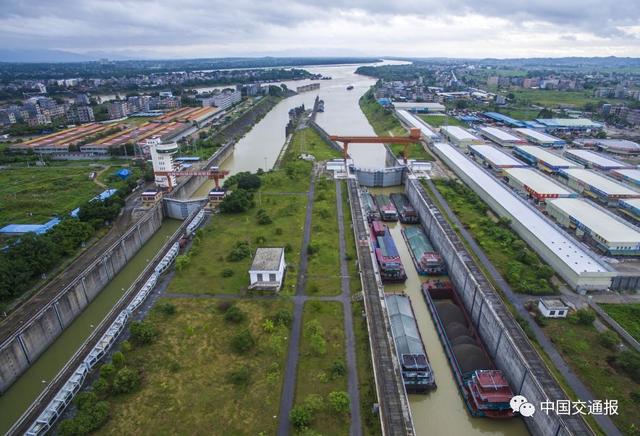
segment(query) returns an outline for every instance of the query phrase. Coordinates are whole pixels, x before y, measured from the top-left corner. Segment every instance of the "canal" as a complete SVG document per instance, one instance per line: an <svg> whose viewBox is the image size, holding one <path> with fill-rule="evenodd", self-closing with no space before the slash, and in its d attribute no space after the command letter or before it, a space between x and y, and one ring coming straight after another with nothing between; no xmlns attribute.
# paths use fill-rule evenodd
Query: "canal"
<svg viewBox="0 0 640 436"><path fill-rule="evenodd" d="M401 233L404 224L387 222L390 232L397 247L408 278L404 284L385 285L385 292L404 292L411 300L426 351L435 375L437 389L425 395L409 395L411 411L417 435L433 434L470 435L527 435L528 431L520 418L505 420L492 420L485 418L474 418L468 413L467 408L460 394L442 344L438 335L430 313L421 292L420 285L427 277L418 275L407 245ZM400 187L388 189L371 189L371 193L382 193L403 192Z"/></svg>
<svg viewBox="0 0 640 436"><path fill-rule="evenodd" d="M164 243L176 230L180 225L182 221L165 219L159 229L153 236L114 278L79 316L36 361L0 398L0 434L4 434L38 396L46 386L56 375L108 313L142 271Z"/></svg>

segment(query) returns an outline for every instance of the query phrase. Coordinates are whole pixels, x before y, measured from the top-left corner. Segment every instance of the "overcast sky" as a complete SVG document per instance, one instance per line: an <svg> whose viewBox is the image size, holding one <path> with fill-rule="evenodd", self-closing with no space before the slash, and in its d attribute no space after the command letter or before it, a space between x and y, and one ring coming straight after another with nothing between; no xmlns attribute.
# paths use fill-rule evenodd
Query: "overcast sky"
<svg viewBox="0 0 640 436"><path fill-rule="evenodd" d="M0 0L0 49L59 49L82 53L104 52L157 58L262 55L370 55L476 57L598 56L640 56L640 0L357 0L353 1L333 0L154 0Z"/></svg>

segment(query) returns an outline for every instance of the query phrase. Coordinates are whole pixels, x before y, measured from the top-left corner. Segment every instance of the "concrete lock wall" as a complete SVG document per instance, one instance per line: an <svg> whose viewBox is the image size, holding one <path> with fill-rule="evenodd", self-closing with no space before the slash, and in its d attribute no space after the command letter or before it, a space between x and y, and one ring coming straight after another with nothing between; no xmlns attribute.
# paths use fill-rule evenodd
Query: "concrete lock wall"
<svg viewBox="0 0 640 436"><path fill-rule="evenodd" d="M495 291L490 286L456 234L431 201L416 179L407 179L405 186L406 193L420 217L422 225L434 245L446 262L450 277L457 291L497 368L502 370L515 393L524 395L532 404L538 405L545 400L566 399L565 395L552 377ZM546 436L552 434L591 433L585 423L580 419L572 418L560 419L557 415L538 413L532 418L524 420L532 434Z"/></svg>
<svg viewBox="0 0 640 436"><path fill-rule="evenodd" d="M98 259L94 262L32 318L28 321L12 336L0 345L0 393L5 392L11 385L55 340L62 332L104 288L161 226L164 215L162 205L157 205L146 214L135 226L131 228Z"/></svg>
<svg viewBox="0 0 640 436"><path fill-rule="evenodd" d="M206 201L201 199L195 200L180 200L169 198L165 198L163 201L165 212L165 216L175 219L185 220L189 216L195 211L200 210Z"/></svg>

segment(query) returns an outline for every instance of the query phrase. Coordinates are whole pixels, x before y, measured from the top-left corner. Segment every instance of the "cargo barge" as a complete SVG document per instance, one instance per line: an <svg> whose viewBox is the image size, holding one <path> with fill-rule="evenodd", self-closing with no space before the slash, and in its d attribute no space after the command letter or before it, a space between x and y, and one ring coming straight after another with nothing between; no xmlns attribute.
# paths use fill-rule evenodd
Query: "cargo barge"
<svg viewBox="0 0 640 436"><path fill-rule="evenodd" d="M380 194L375 196L375 201L377 205L382 221L394 221L394 222L398 220L398 214L396 209L389 197L385 195Z"/></svg>
<svg viewBox="0 0 640 436"><path fill-rule="evenodd" d="M384 282L404 282L407 277L399 253L387 226L378 220L371 223L371 237L377 263L378 263L381 277Z"/></svg>
<svg viewBox="0 0 640 436"><path fill-rule="evenodd" d="M390 197L396 208L397 212L400 222L410 224L416 224L420 221L417 213L410 202L408 198L405 194L401 193L393 193Z"/></svg>
<svg viewBox="0 0 640 436"><path fill-rule="evenodd" d="M464 307L453 287L449 281L434 280L426 282L422 286L423 295L430 311L437 330L443 344L461 394L472 416L495 418L510 418L515 415L509 403L513 393L505 377L501 371L496 369Z"/></svg>
<svg viewBox="0 0 640 436"><path fill-rule="evenodd" d="M365 214L369 222L376 220L380 220L380 214L377 206L372 195L369 192L365 191L362 194L363 205Z"/></svg>
<svg viewBox="0 0 640 436"><path fill-rule="evenodd" d="M406 294L385 294L385 300L395 345L396 354L401 367L402 375L405 388L408 393L423 394L436 388L435 377L426 353L423 341L417 325L416 319L410 299Z"/></svg>
<svg viewBox="0 0 640 436"><path fill-rule="evenodd" d="M431 244L427 236L420 226L402 228L401 232L409 248L412 258L417 270L420 275L440 275L445 273L446 269L444 261L441 255L437 252Z"/></svg>

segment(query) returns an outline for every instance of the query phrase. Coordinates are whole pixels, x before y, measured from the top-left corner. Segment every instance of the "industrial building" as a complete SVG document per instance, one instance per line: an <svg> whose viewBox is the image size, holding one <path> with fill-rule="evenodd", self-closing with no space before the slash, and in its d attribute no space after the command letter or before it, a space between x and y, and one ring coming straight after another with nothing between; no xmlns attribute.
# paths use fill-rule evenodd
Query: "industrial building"
<svg viewBox="0 0 640 436"><path fill-rule="evenodd" d="M284 248L279 247L275 248L257 248L252 264L249 270L250 282L249 289L275 291L279 291L281 288L286 268L284 253Z"/></svg>
<svg viewBox="0 0 640 436"><path fill-rule="evenodd" d="M636 191L623 184L605 176L590 170L579 168L567 168L559 171L559 175L560 179L565 181L569 187L576 190L586 196L594 199L606 205L616 206L620 198L640 198L640 191Z"/></svg>
<svg viewBox="0 0 640 436"><path fill-rule="evenodd" d="M98 154L108 154L110 148L123 146L127 144L136 144L148 138L158 136L164 141L168 141L191 127L188 124L171 121L166 123L159 123L149 122L136 127L129 128L118 132L114 134L89 143L79 147L82 152L88 152Z"/></svg>
<svg viewBox="0 0 640 436"><path fill-rule="evenodd" d="M501 123L510 127L525 127L525 124L521 121L512 118L497 112L486 112L482 114L488 118L496 122Z"/></svg>
<svg viewBox="0 0 640 436"><path fill-rule="evenodd" d="M622 213L631 218L634 223L640 223L640 199L620 199L618 205L619 209Z"/></svg>
<svg viewBox="0 0 640 436"><path fill-rule="evenodd" d="M44 154L59 153L65 153L69 151L69 147L80 143L86 139L93 137L113 128L113 125L106 125L95 123L90 123L42 136L20 143L15 143L8 146L9 150L15 152L25 152L32 150L36 153Z"/></svg>
<svg viewBox="0 0 640 436"><path fill-rule="evenodd" d="M611 171L610 175L618 179L629 183L635 186L640 186L640 169L626 168L628 169L620 169Z"/></svg>
<svg viewBox="0 0 640 436"><path fill-rule="evenodd" d="M578 237L585 235L589 237L589 241L594 243L604 252L609 255L640 255L640 231L636 228L613 214L583 199L571 198L560 198L547 200L547 212L562 226L576 231Z"/></svg>
<svg viewBox="0 0 640 436"><path fill-rule="evenodd" d="M176 186L176 175L170 174L176 170L176 165L174 161L174 156L178 150L178 145L174 143L163 144L160 138L153 138L145 142L148 147L151 155L153 168L155 176L155 182L156 186L167 189L169 189Z"/></svg>
<svg viewBox="0 0 640 436"><path fill-rule="evenodd" d="M504 130L498 128L492 127L483 127L479 129L480 135L502 146L507 147L512 147L516 145L524 145L528 142L521 138L514 135Z"/></svg>
<svg viewBox="0 0 640 436"><path fill-rule="evenodd" d="M629 168L628 164L615 160L598 153L587 150L579 149L568 149L564 152L564 156L571 160L581 164L588 168L591 168L603 171L607 171L615 169Z"/></svg>
<svg viewBox="0 0 640 436"><path fill-rule="evenodd" d="M536 119L537 122L545 126L547 131L557 131L578 132L582 132L602 129L603 125L599 123L597 123L585 118L553 118L551 119Z"/></svg>
<svg viewBox="0 0 640 436"><path fill-rule="evenodd" d="M521 199L500 182L449 144L437 143L432 148L444 162L500 216L509 218L513 229L575 290L599 290L608 288L617 273L599 259L596 254L583 247L562 231L525 201Z"/></svg>
<svg viewBox="0 0 640 436"><path fill-rule="evenodd" d="M397 115L400 120L410 127L419 128L422 134L423 139L428 142L432 142L436 141L440 139L440 135L433 130L428 124L418 117L403 109L395 110Z"/></svg>
<svg viewBox="0 0 640 436"><path fill-rule="evenodd" d="M429 102L395 102L394 100L393 105L396 110L405 110L410 112L425 113L437 113L445 111L445 106L439 103Z"/></svg>
<svg viewBox="0 0 640 436"><path fill-rule="evenodd" d="M529 128L516 128L514 130L524 137L528 141L537 145L544 147L559 148L563 147L566 143L564 140Z"/></svg>
<svg viewBox="0 0 640 436"><path fill-rule="evenodd" d="M640 154L640 144L629 140L619 139L597 139L594 141L597 149L611 153L615 154L624 155L636 155Z"/></svg>
<svg viewBox="0 0 640 436"><path fill-rule="evenodd" d="M545 317L550 318L566 318L569 311L568 305L564 303L561 299L557 298L540 298L538 304L538 309L541 314Z"/></svg>
<svg viewBox="0 0 640 436"><path fill-rule="evenodd" d="M533 168L508 168L503 171L504 176L509 185L521 192L527 194L532 198L539 202L543 202L551 198L577 197L577 193L571 191L566 188L549 177L544 175Z"/></svg>
<svg viewBox="0 0 640 436"><path fill-rule="evenodd" d="M442 126L440 129L440 134L450 142L459 147L466 149L469 145L476 144L482 144L483 142L481 139L472 134L467 130L457 126Z"/></svg>
<svg viewBox="0 0 640 436"><path fill-rule="evenodd" d="M546 172L555 173L561 169L572 168L581 168L581 166L544 149L536 146L528 146L517 146L514 151L515 156L534 166Z"/></svg>
<svg viewBox="0 0 640 436"><path fill-rule="evenodd" d="M470 145L469 148L470 155L474 157L478 162L495 171L499 171L504 168L523 167L528 165L519 160L491 145L483 144L479 145Z"/></svg>

